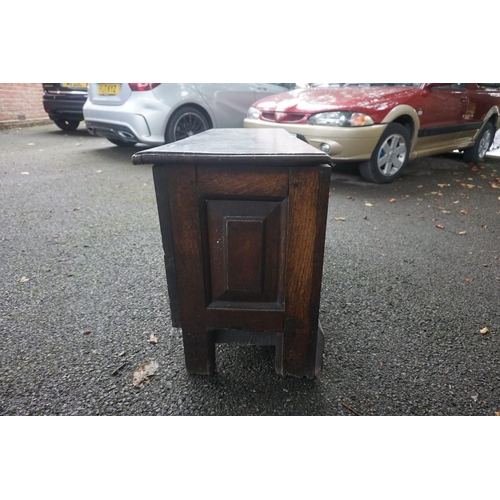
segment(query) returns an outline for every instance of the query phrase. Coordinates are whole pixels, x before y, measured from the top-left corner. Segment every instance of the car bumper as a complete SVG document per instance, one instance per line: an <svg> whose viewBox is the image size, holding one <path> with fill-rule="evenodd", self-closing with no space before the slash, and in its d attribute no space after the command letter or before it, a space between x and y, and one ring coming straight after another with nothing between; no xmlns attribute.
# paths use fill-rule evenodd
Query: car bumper
<svg viewBox="0 0 500 500"><path fill-rule="evenodd" d="M66 95L48 94L43 94L43 105L45 110L49 115L52 120L61 119L76 120L81 121L84 119L83 114L83 107L86 101L87 97L86 95L74 95L70 97Z"/></svg>
<svg viewBox="0 0 500 500"><path fill-rule="evenodd" d="M137 105L131 97L127 102L119 106L104 105L92 103L88 100L83 108L84 117L87 128L91 134L114 139L132 142L132 136L134 141L155 146L165 144L165 124L171 108L165 106L157 100L149 106Z"/></svg>
<svg viewBox="0 0 500 500"><path fill-rule="evenodd" d="M377 144L387 125L383 124L356 128L351 127L349 128L307 125L303 124L296 124L268 122L246 118L244 121L244 128L281 128L304 139L311 145L319 149L323 144L327 144L330 148L328 154L333 160L340 161L359 161L368 160L371 156Z"/></svg>
<svg viewBox="0 0 500 500"><path fill-rule="evenodd" d="M101 123L99 122L86 120L85 123L88 132L92 135L103 137L109 139L133 143L140 142L139 138L135 135L133 129L126 125L111 125L107 123Z"/></svg>

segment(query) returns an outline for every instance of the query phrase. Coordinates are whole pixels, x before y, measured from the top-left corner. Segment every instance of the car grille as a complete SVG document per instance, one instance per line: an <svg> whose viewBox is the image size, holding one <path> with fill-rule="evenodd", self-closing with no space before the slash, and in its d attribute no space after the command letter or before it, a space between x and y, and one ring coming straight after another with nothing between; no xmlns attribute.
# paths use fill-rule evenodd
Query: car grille
<svg viewBox="0 0 500 500"><path fill-rule="evenodd" d="M263 120L283 123L302 122L306 116L305 114L290 113L280 112L263 112L261 116Z"/></svg>

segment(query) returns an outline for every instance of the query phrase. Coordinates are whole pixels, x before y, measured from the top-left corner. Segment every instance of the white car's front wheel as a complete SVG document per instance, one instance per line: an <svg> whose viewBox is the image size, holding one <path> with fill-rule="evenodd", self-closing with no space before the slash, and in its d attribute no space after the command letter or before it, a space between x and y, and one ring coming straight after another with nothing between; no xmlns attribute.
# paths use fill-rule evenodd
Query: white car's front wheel
<svg viewBox="0 0 500 500"><path fill-rule="evenodd" d="M360 164L360 173L364 180L376 183L390 183L399 177L408 160L410 151L410 132L406 127L398 123L391 123L385 130L375 148L370 159Z"/></svg>

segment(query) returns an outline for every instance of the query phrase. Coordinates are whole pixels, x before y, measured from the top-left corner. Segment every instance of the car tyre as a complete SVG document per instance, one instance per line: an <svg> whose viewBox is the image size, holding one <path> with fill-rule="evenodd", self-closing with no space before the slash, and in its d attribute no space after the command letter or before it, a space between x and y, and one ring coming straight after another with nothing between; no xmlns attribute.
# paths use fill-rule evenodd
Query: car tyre
<svg viewBox="0 0 500 500"><path fill-rule="evenodd" d="M165 136L165 141L169 143L181 140L212 128L210 123L206 116L197 108L190 106L184 106L173 113L167 125Z"/></svg>
<svg viewBox="0 0 500 500"><path fill-rule="evenodd" d="M378 183L388 183L392 182L400 176L409 159L411 140L409 130L404 126L398 123L392 123L387 126L372 154L371 159L360 164L360 173L363 179L369 182Z"/></svg>
<svg viewBox="0 0 500 500"><path fill-rule="evenodd" d="M126 141L122 141L120 140L107 138L107 140L114 144L115 145L121 147L130 147L134 146L137 142Z"/></svg>
<svg viewBox="0 0 500 500"><path fill-rule="evenodd" d="M494 128L491 122L488 122L483 128L478 137L475 143L472 147L468 148L463 151L463 158L465 162L470 163L478 163L484 160L484 158L492 143L494 138L495 132Z"/></svg>
<svg viewBox="0 0 500 500"><path fill-rule="evenodd" d="M79 125L80 121L76 120L70 120L58 119L53 122L57 125L55 126L59 127L61 130L68 131L73 131L77 129Z"/></svg>

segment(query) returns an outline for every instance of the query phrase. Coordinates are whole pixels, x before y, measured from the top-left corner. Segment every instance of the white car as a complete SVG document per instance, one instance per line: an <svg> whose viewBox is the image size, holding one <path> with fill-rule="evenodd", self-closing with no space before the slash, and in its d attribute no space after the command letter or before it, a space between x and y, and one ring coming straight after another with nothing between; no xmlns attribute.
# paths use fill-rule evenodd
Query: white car
<svg viewBox="0 0 500 500"><path fill-rule="evenodd" d="M88 98L83 108L85 123L90 134L104 137L114 144L120 146L132 146L139 142L148 145L155 146L180 140L211 128L231 128L242 127L248 108L256 101L269 95L288 91L295 84L247 83L88 83Z"/></svg>

